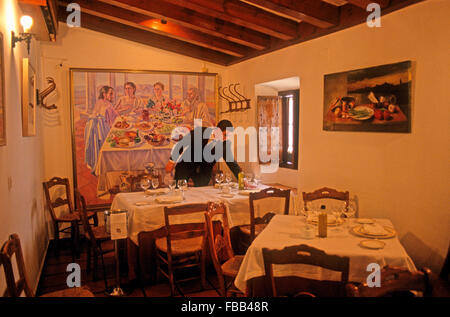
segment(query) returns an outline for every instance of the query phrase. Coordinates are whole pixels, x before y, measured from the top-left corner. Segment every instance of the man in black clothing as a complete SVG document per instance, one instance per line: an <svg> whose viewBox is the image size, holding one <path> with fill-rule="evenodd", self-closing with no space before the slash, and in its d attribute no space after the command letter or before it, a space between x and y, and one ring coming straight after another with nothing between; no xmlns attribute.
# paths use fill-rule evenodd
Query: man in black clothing
<svg viewBox="0 0 450 317"><path fill-rule="evenodd" d="M232 132L233 126L229 120L221 120L217 126L222 133L222 137L215 135L213 140L210 140L212 133L219 130L209 127L203 127L199 126L194 128L191 132L183 137L173 148L170 160L166 166L166 172L171 172L175 164L175 180L184 179L188 180L192 179L194 186L207 186L210 181L213 167L220 158L223 158L230 169L237 178L241 169L234 159L231 149L231 143L226 136L227 131Z"/></svg>

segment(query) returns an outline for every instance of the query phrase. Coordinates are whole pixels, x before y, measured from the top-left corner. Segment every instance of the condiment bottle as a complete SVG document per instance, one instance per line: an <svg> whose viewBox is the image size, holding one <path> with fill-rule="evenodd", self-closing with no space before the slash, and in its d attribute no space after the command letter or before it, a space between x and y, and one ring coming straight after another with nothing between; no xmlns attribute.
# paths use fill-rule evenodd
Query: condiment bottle
<svg viewBox="0 0 450 317"><path fill-rule="evenodd" d="M319 237L327 237L327 216L326 212L320 212L318 216L318 233Z"/></svg>
<svg viewBox="0 0 450 317"><path fill-rule="evenodd" d="M241 170L241 172L239 172L238 177L238 186L239 190L244 190L244 174Z"/></svg>

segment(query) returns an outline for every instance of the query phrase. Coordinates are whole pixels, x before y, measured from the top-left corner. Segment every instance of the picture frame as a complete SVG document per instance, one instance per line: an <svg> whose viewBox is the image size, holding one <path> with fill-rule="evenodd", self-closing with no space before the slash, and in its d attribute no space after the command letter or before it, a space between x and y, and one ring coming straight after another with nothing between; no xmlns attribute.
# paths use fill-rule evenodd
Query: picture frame
<svg viewBox="0 0 450 317"><path fill-rule="evenodd" d="M74 185L85 198L89 209L102 209L109 206L117 193L140 190L139 181L142 176L152 170L159 174L160 180L164 181L165 173L164 168L170 157L171 151L179 136L188 132L193 126L192 119L201 117L204 126L215 126L218 121L218 77L217 73L195 72L109 69L71 68L69 71L71 110L73 171Z"/></svg>
<svg viewBox="0 0 450 317"><path fill-rule="evenodd" d="M411 129L411 108L413 73L411 60L397 63L389 64L343 72L324 75L323 130L332 131L390 132L410 133Z"/></svg>
<svg viewBox="0 0 450 317"><path fill-rule="evenodd" d="M22 61L22 128L22 135L25 137L36 136L36 114L37 100L36 73L28 58L23 58Z"/></svg>
<svg viewBox="0 0 450 317"><path fill-rule="evenodd" d="M5 75L4 54L3 35L4 34L0 33L0 146L6 145L6 111L5 90Z"/></svg>

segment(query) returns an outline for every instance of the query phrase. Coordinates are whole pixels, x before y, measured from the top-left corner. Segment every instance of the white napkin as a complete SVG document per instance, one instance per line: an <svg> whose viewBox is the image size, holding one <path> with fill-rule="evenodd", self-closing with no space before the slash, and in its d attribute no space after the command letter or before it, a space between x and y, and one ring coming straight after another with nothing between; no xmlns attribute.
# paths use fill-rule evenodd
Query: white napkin
<svg viewBox="0 0 450 317"><path fill-rule="evenodd" d="M385 235L390 233L384 229L386 228L377 223L373 223L375 224L364 224L362 228L362 231L365 233L373 235Z"/></svg>
<svg viewBox="0 0 450 317"><path fill-rule="evenodd" d="M162 194L166 194L170 192L170 189L166 188L157 188L159 189L147 190L144 192L149 195Z"/></svg>
<svg viewBox="0 0 450 317"><path fill-rule="evenodd" d="M162 196L164 197L159 197L154 200L158 203L165 204L171 203L175 203L183 201L183 200L182 196Z"/></svg>
<svg viewBox="0 0 450 317"><path fill-rule="evenodd" d="M136 202L135 205L138 206L142 206L149 205L152 203L149 201L138 201L140 202Z"/></svg>

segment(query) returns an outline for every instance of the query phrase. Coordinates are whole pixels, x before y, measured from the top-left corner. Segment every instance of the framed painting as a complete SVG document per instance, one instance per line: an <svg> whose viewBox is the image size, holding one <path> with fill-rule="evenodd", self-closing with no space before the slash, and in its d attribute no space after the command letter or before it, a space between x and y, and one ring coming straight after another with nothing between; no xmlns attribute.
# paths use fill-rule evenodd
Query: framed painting
<svg viewBox="0 0 450 317"><path fill-rule="evenodd" d="M5 77L4 54L3 39L3 35L4 34L0 33L0 146L5 145L6 145L6 119L5 106L6 108L5 101Z"/></svg>
<svg viewBox="0 0 450 317"><path fill-rule="evenodd" d="M412 78L411 61L397 63L325 75L324 80L324 102L323 129L331 131L360 131L383 132L401 132L406 133L410 132L411 126L410 116L411 112L411 94Z"/></svg>
<svg viewBox="0 0 450 317"><path fill-rule="evenodd" d="M30 62L28 58L23 58L22 61L22 136L32 136L36 135L36 117L37 95L36 79L36 75L35 71Z"/></svg>
<svg viewBox="0 0 450 317"><path fill-rule="evenodd" d="M90 209L103 208L111 203L114 195L120 192L135 191L139 190L139 180L146 173L157 174L160 182L164 182L165 172L164 168L170 157L172 148L180 138L194 127L194 120L201 120L202 126L216 126L218 111L217 74L211 73L172 72L166 71L140 71L72 68L70 71L74 184L85 198Z"/></svg>

